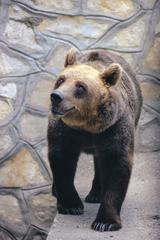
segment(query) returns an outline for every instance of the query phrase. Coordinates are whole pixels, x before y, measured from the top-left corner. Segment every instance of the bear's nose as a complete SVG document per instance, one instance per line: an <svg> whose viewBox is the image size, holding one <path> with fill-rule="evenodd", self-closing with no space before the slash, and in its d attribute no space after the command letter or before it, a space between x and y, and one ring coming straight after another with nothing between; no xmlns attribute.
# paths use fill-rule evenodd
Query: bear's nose
<svg viewBox="0 0 160 240"><path fill-rule="evenodd" d="M62 93L54 91L55 92L51 93L51 100L54 105L58 105L64 98L64 95L63 97Z"/></svg>

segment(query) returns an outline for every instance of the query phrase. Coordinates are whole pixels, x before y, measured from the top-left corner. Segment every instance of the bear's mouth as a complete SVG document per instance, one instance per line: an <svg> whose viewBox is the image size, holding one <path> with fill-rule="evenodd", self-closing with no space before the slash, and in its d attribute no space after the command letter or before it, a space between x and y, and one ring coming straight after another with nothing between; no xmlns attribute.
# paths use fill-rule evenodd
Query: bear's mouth
<svg viewBox="0 0 160 240"><path fill-rule="evenodd" d="M75 109L75 107L73 107L64 111L60 111L56 108L52 107L51 111L52 111L53 114L59 116L63 116L69 113Z"/></svg>

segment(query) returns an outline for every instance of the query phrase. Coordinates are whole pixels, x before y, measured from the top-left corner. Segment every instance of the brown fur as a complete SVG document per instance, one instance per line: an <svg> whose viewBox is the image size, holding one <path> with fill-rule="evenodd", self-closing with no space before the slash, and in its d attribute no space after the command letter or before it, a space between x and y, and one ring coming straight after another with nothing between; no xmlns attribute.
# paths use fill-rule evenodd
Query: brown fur
<svg viewBox="0 0 160 240"><path fill-rule="evenodd" d="M132 168L134 147L134 132L137 125L140 114L142 103L142 98L139 85L131 69L124 59L114 54L104 51L94 51L79 55L72 49L67 55L65 62L65 68L61 73L57 80L54 90L51 96L52 105L51 106L52 113L49 122L48 132L49 160L53 175L54 181L52 189L53 193L57 198L57 205L59 213L66 214L83 214L83 203L79 197L74 185L74 179L78 158L81 152L93 154L94 158L95 173L91 189L85 200L92 203L100 202L100 206L96 217L91 226L91 228L97 231L113 231L121 228L120 210L127 190Z"/></svg>
<svg viewBox="0 0 160 240"><path fill-rule="evenodd" d="M67 114L62 117L63 122L72 127L77 127L89 131L93 133L97 133L103 131L107 127L105 123L101 119L97 118L97 110L99 103L103 100L107 105L109 93L111 95L118 95L114 89L108 89L114 85L118 85L121 78L122 72L120 65L112 63L109 67L101 71L90 64L81 64L76 60L76 56L74 51L70 51L67 55L65 63L66 68L61 72L59 78L64 78L65 75L65 82L57 89L60 91L66 96L67 96L66 101L61 104L66 104L62 108L66 109L74 107L76 111L72 111L72 113ZM88 90L88 95L86 99L81 100L73 98L72 94L73 89L77 82L82 83L86 85ZM109 79L110 75L112 78L112 83ZM121 99L118 99L119 103L120 104ZM92 95L94 92L94 98ZM97 55L93 56L96 57Z"/></svg>
<svg viewBox="0 0 160 240"><path fill-rule="evenodd" d="M132 115L136 122L136 125L139 118L140 113L142 104L142 96L140 88L136 78L129 65L121 56L103 50L100 50L96 51L92 51L87 53L83 55L76 56L76 52L74 52L74 53L76 57L74 64L84 64L85 62L85 65L90 66L99 71L99 72L101 76L100 77L103 81L103 77L102 77L104 73L111 74L110 70L113 70L115 66L118 67L119 77L117 76L118 81L117 81L115 85L111 86L110 86L106 99L107 101L107 97L110 94L116 98L119 102L118 106L122 109L120 110L124 109L129 106L132 113ZM108 84L106 80L107 86L111 85L113 84ZM106 78L107 80L107 76L106 74Z"/></svg>
<svg viewBox="0 0 160 240"><path fill-rule="evenodd" d="M103 86L105 85L103 81L101 81L99 71L90 66L85 65L81 64L83 65L74 65L71 67L69 67L62 72L62 75L65 75L66 79L66 86L65 84L58 90L64 91L69 96L68 99L75 107L78 111L76 116L76 113L73 113L73 118L70 114L68 115L70 116L66 115L61 119L69 126L82 128L89 131L93 132L97 131L94 129L98 126L91 126L90 123L93 118L97 116L97 107L99 103L100 99L100 96L106 95L107 97L108 93L108 89ZM89 104L86 104L86 100L78 100L72 97L70 93L72 88L72 86L74 86L76 82L80 82L78 83L84 82L89 90L87 98L87 103ZM92 94L94 91L94 99L92 95ZM91 80L94 78L94 81ZM85 83L84 81L85 78Z"/></svg>

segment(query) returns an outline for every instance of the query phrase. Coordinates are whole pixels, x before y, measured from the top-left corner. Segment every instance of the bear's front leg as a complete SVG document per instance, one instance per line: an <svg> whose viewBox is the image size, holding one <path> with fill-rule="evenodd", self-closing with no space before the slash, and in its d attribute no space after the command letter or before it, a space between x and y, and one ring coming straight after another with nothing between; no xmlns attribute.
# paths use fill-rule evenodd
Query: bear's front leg
<svg viewBox="0 0 160 240"><path fill-rule="evenodd" d="M120 213L121 207L126 194L127 189L131 172L131 154L116 153L116 151L111 153L105 152L99 154L99 160L101 179L101 186L102 190L101 203L97 216L94 222L92 223L91 228L97 231L114 231L119 229L123 226L121 224Z"/></svg>
<svg viewBox="0 0 160 240"><path fill-rule="evenodd" d="M74 148L71 148L62 146L57 149L53 147L50 149L54 149L49 151L49 160L51 168L52 169L54 182L52 186L56 188L57 205L58 213L65 214L78 215L83 214L83 205L74 186L74 179L76 168L78 158L79 154Z"/></svg>

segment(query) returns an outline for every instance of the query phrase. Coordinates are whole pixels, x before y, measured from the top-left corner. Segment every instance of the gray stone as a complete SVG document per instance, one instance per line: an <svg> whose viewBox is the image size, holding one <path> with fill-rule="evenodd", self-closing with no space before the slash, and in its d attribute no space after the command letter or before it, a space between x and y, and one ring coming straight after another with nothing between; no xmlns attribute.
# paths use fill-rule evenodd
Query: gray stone
<svg viewBox="0 0 160 240"><path fill-rule="evenodd" d="M155 34L156 34L160 33L160 20L156 25L155 30Z"/></svg>
<svg viewBox="0 0 160 240"><path fill-rule="evenodd" d="M115 17L119 17L126 18L133 14L135 9L134 10L134 5L133 1L129 0L110 0L106 1L102 0L97 1L95 0L89 0L85 2L87 2L87 6L90 10L95 12L99 14L108 15L112 15Z"/></svg>
<svg viewBox="0 0 160 240"><path fill-rule="evenodd" d="M0 99L0 110L1 108L0 115L0 121L4 120L6 120L4 119L8 117L11 112L12 114L13 109L14 111L12 103L10 100L5 99L1 100L3 99Z"/></svg>
<svg viewBox="0 0 160 240"><path fill-rule="evenodd" d="M48 120L47 117L42 117L37 115L33 115L29 113L26 113L22 115L20 126L21 126L22 133L24 137L30 140L32 140L40 138L46 138L47 128L48 124Z"/></svg>
<svg viewBox="0 0 160 240"><path fill-rule="evenodd" d="M48 64L50 68L52 67L60 69L60 70L63 69L64 65L64 62L66 55L68 51L68 50L72 47L64 45L59 45L61 46L57 46L56 48L49 57L49 59ZM59 57L60 56L62 57Z"/></svg>
<svg viewBox="0 0 160 240"><path fill-rule="evenodd" d="M44 79L39 80L35 85L30 98L30 104L34 106L46 108L48 110L49 110L50 104L50 95L53 89L54 83L54 77L53 80L49 80L44 78Z"/></svg>
<svg viewBox="0 0 160 240"><path fill-rule="evenodd" d="M139 126L142 126L152 121L155 117L155 115L151 113L153 112L149 111L149 109L143 108L142 109L142 110L139 122Z"/></svg>
<svg viewBox="0 0 160 240"><path fill-rule="evenodd" d="M48 146L44 143L40 144L37 148L37 151L41 157L41 158L48 170L50 174L51 177L52 175L52 174L48 159Z"/></svg>
<svg viewBox="0 0 160 240"><path fill-rule="evenodd" d="M42 184L42 185L46 183L47 181L42 174L40 167L36 160L32 157L31 153L26 148L22 148L18 153L10 158L2 164L0 166L0 186L7 187L29 187Z"/></svg>
<svg viewBox="0 0 160 240"><path fill-rule="evenodd" d="M25 240L46 240L47 236L47 232L45 230L36 228L32 226L29 228L29 230L27 234L24 239Z"/></svg>
<svg viewBox="0 0 160 240"><path fill-rule="evenodd" d="M143 95L143 99L146 101L160 101L160 85L155 83L147 82L142 82L141 87Z"/></svg>
<svg viewBox="0 0 160 240"><path fill-rule="evenodd" d="M56 199L50 194L44 194L43 193L30 197L29 203L30 201L32 216L32 224L35 224L42 227L47 230L48 228L48 231L51 226L56 213Z"/></svg>
<svg viewBox="0 0 160 240"><path fill-rule="evenodd" d="M3 240L11 240L13 239L9 237L6 232L3 231L3 233L0 229L0 239Z"/></svg>
<svg viewBox="0 0 160 240"><path fill-rule="evenodd" d="M10 149L13 144L13 140L12 140L11 136L10 136L7 134L2 133L2 135L0 132L0 158L4 156L9 149Z"/></svg>
<svg viewBox="0 0 160 240"><path fill-rule="evenodd" d="M0 199L1 205L0 213L1 219L5 219L5 221L12 222L19 224L21 224L22 220L22 216L20 210L18 202L16 198L12 196L8 195L0 195ZM16 219L15 217L16 215Z"/></svg>
<svg viewBox="0 0 160 240"><path fill-rule="evenodd" d="M128 48L126 47L135 48L141 47L143 43L145 38L146 26L146 16L141 18L140 19L125 29L122 30L117 33L111 40L112 43L111 44L112 47L115 47L116 45L122 49L123 48Z"/></svg>
<svg viewBox="0 0 160 240"><path fill-rule="evenodd" d="M55 1L49 0L44 0L46 1L40 0L31 0L34 5L34 7L40 9L44 11L44 10L47 11L51 11L55 12L56 10L61 11L68 11L72 9L74 5L74 1L70 0L65 0L60 3L59 0L53 0Z"/></svg>
<svg viewBox="0 0 160 240"><path fill-rule="evenodd" d="M26 11L19 6L14 4L10 5L10 6L8 10L9 12L9 18L12 19L19 21L18 20L20 21L25 18L30 16L29 12Z"/></svg>
<svg viewBox="0 0 160 240"><path fill-rule="evenodd" d="M141 145L141 149L143 149L143 151L155 151L160 150L160 137L159 139L160 133L160 120L158 118L154 118L154 119L144 125L140 127L140 136Z"/></svg>
<svg viewBox="0 0 160 240"><path fill-rule="evenodd" d="M155 71L159 71L160 73L160 56L159 58L160 54L160 37L157 36L154 40L152 45L146 57L143 62L144 67L148 70Z"/></svg>
<svg viewBox="0 0 160 240"><path fill-rule="evenodd" d="M0 202L1 206L0 211L0 225L2 225L4 227L8 227L10 231L15 232L17 236L21 236L25 233L27 229L26 228L25 222L23 221L23 217L21 211L18 200L13 196L11 195L1 195L0 193Z"/></svg>
<svg viewBox="0 0 160 240"><path fill-rule="evenodd" d="M43 21L37 26L37 30L43 33L46 33L52 36L59 36L60 38L60 34L64 39L70 39L74 41L72 42L77 42L81 49L83 47L81 46L86 46L92 43L93 42L108 30L113 24L111 21L102 19L97 19L86 17L88 18L81 16L59 16L54 19L43 19Z"/></svg>
<svg viewBox="0 0 160 240"><path fill-rule="evenodd" d="M122 24L119 28L116 28L116 31L109 35L107 40L105 36L93 46L96 47L104 47L113 49L118 50L124 50L124 51L132 49L132 51L139 49L141 50L142 49L146 34L147 30L148 23L150 16L149 14L145 14L138 18L135 22L128 25L127 26Z"/></svg>
<svg viewBox="0 0 160 240"><path fill-rule="evenodd" d="M9 83L4 85L0 84L0 96L13 99L16 99L17 93L17 87L15 83Z"/></svg>
<svg viewBox="0 0 160 240"><path fill-rule="evenodd" d="M152 9L153 8L155 3L156 3L156 0L148 0L150 1L144 0L140 0L140 4L144 7L142 8L148 9Z"/></svg>
<svg viewBox="0 0 160 240"><path fill-rule="evenodd" d="M37 43L36 37L34 33L33 29L26 24L22 22L18 22L13 20L10 20L7 25L5 30L3 34L4 38L10 43L14 44L16 46L18 45L25 48L26 51L33 53L41 52L43 49L41 45Z"/></svg>
<svg viewBox="0 0 160 240"><path fill-rule="evenodd" d="M5 53L1 48L0 50L0 74L1 76L5 75L9 75L18 76L27 74L31 72L32 70L30 66L31 65L27 63L27 61L20 59L17 58L13 56L11 56L7 53Z"/></svg>

